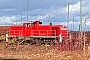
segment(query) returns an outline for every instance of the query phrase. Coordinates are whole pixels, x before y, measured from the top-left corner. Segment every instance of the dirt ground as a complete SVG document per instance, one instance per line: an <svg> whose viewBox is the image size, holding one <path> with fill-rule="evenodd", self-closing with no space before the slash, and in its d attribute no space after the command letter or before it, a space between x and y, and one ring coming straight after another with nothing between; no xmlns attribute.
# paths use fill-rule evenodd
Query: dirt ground
<svg viewBox="0 0 90 60"><path fill-rule="evenodd" d="M48 46L37 46L23 45L17 45L19 46L15 45L8 45L7 47L7 44L0 43L0 58L16 58L29 59L44 60L90 60L90 52L88 49L85 53L84 55L83 52L78 50L79 51L62 51L62 52L57 49L56 48L58 47Z"/></svg>

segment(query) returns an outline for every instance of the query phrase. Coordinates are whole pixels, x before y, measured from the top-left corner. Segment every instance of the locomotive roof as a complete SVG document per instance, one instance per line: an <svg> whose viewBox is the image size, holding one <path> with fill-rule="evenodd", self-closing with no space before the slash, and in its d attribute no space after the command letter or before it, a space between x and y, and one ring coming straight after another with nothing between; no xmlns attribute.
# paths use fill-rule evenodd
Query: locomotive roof
<svg viewBox="0 0 90 60"><path fill-rule="evenodd" d="M39 24L42 24L42 22L38 21L32 22L34 21L29 21L31 22L25 22L22 24L26 24L24 23L28 24L31 23L29 24L33 23L36 24L34 23L39 22Z"/></svg>
<svg viewBox="0 0 90 60"><path fill-rule="evenodd" d="M25 22L22 24L28 23L26 24L30 23L34 23L32 21L30 22Z"/></svg>

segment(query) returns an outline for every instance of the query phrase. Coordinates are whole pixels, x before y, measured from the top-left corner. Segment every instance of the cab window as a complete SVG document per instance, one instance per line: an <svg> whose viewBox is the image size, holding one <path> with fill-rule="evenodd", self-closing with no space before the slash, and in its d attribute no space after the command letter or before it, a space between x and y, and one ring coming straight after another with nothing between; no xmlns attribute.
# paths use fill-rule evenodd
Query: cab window
<svg viewBox="0 0 90 60"><path fill-rule="evenodd" d="M25 27L30 27L30 24L24 24Z"/></svg>

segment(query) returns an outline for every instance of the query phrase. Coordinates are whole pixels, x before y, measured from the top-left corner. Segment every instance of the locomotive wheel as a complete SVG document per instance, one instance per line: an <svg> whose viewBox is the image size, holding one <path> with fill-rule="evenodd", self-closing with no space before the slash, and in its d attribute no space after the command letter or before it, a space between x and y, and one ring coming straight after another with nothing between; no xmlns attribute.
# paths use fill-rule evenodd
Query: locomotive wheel
<svg viewBox="0 0 90 60"><path fill-rule="evenodd" d="M20 45L27 45L26 41L22 41Z"/></svg>

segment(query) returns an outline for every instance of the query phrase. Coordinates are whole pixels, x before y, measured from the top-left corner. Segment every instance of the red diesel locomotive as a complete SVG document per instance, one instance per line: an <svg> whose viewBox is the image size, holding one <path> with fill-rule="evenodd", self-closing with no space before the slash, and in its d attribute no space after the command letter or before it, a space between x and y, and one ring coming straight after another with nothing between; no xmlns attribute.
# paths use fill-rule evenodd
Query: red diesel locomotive
<svg viewBox="0 0 90 60"><path fill-rule="evenodd" d="M22 40L23 38L24 41L28 40L31 44L36 43L34 44L38 43L41 44L45 44L45 43L47 40L50 44L51 42L51 41L55 43L55 41L61 42L63 37L66 37L68 35L67 31L67 27L66 26L58 25L51 25L53 24L47 25L42 25L42 22L38 21L34 21L36 22L24 22L22 26L18 26L14 25L15 26L10 26L9 36L12 37L19 37L17 38Z"/></svg>

